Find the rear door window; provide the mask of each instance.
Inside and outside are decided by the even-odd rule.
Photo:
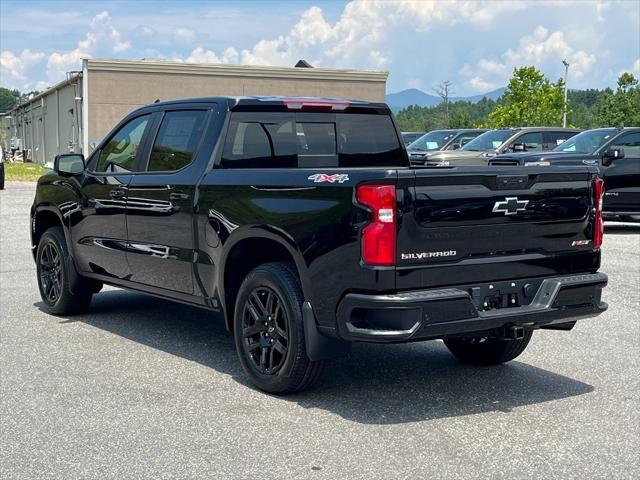
[[[206,114],[204,110],[167,111],[164,116],[152,148],[147,169],[149,171],[174,171],[179,170],[191,163],[198,143],[201,137],[204,126],[204,119]]]
[[[228,167],[255,168],[326,167],[352,167],[395,166],[407,164],[390,115],[361,114],[273,113],[233,113],[231,119],[222,157],[223,164]]]

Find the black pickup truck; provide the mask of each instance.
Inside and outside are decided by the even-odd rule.
[[[606,309],[600,294],[608,279],[599,269],[602,238],[602,184],[595,167],[490,167],[412,168],[389,109],[385,104],[324,99],[267,97],[223,97],[156,103],[130,113],[86,160],[76,153],[56,157],[54,170],[40,178],[31,214],[31,237],[41,296],[51,314],[67,315],[84,311],[104,283],[147,293],[224,313],[228,329],[233,332],[241,364],[256,387],[279,394],[303,390],[317,379],[327,359],[348,353],[351,342],[406,342],[442,338],[452,353],[465,362],[482,365],[506,362],[521,354],[536,328],[570,330],[578,319],[596,316]]]

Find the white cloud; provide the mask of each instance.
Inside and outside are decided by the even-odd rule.
[[[216,55],[213,51],[198,47],[191,52],[190,56],[185,59],[176,58],[175,61],[183,61],[189,63],[204,63],[223,64],[238,63],[239,55],[237,51],[234,48],[230,47],[224,50],[221,56]]]
[[[56,83],[62,80],[68,71],[77,70],[81,69],[81,59],[93,57],[98,50],[103,51],[109,51],[112,53],[119,53],[130,49],[130,42],[122,40],[120,32],[113,26],[111,17],[107,11],[103,11],[93,17],[90,23],[90,30],[86,34],[84,39],[79,41],[76,49],[66,52],[54,52],[49,56],[47,64],[47,76],[50,83]]]
[[[45,54],[41,52],[33,52],[29,49],[24,49],[18,56],[12,52],[7,50],[0,52],[0,76],[3,85],[15,86],[17,81],[23,81],[27,79],[26,74],[27,70],[44,59]]]
[[[195,32],[187,28],[180,27],[173,30],[173,34],[175,39],[182,42],[192,42],[195,37]]]
[[[493,88],[505,84],[515,67],[526,65],[533,65],[544,71],[558,72],[562,61],[566,59],[570,64],[570,80],[579,80],[585,77],[596,63],[597,58],[596,54],[577,49],[569,45],[563,32],[559,31],[551,33],[543,26],[538,26],[532,34],[523,36],[520,40],[517,49],[508,49],[497,59],[481,59],[474,66],[466,65],[460,70],[461,75],[468,77],[465,85],[475,91],[484,91],[488,88]]]

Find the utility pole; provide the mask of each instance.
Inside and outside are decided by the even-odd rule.
[[[568,71],[570,64],[565,60],[561,61],[565,67],[564,96],[563,119],[563,128],[566,128],[567,124],[567,100],[568,88],[567,84],[568,76]]]
[[[455,94],[455,92],[451,90],[452,82],[445,80],[440,86],[435,89],[433,89],[436,94],[441,97],[445,105],[446,126],[447,128],[450,126],[449,117],[449,99],[450,95]]]

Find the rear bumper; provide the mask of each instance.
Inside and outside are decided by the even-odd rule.
[[[338,306],[337,319],[339,336],[346,340],[390,343],[439,338],[447,336],[471,333],[509,326],[521,326],[527,328],[541,328],[570,323],[580,319],[599,315],[607,309],[607,304],[601,301],[601,290],[607,283],[607,276],[602,273],[543,278],[441,289],[414,291],[383,295],[347,294]],[[483,306],[488,294],[499,291],[504,295],[513,295],[528,288],[530,301],[520,306],[487,310]],[[527,301],[523,293],[517,301]]]

